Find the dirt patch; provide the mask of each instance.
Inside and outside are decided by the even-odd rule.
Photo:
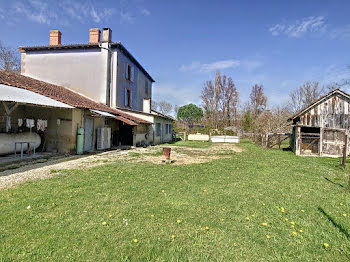
[[[60,174],[59,170],[78,169],[86,169],[110,163],[122,161],[139,162],[146,162],[156,164],[163,164],[162,160],[163,160],[161,152],[164,145],[145,148],[136,148],[128,150],[115,150],[82,157],[72,156],[48,161],[44,163],[27,163],[29,164],[16,169],[0,172],[0,190],[11,187],[24,182],[40,179],[45,179]],[[232,144],[214,144],[208,148],[194,148],[175,146],[166,146],[171,148],[171,159],[175,161],[173,165],[180,165],[204,163],[216,159],[225,158],[229,157],[234,153],[239,153],[243,151],[239,146]]]
[[[215,159],[226,158],[231,157],[233,153],[238,153],[242,152],[242,148],[236,145],[232,144],[214,144],[208,148],[194,148],[175,146],[171,146],[171,160],[175,160],[174,165],[179,165],[194,164],[203,163],[211,161]],[[152,155],[147,153],[145,154],[141,154],[136,161],[148,162],[158,164],[162,164],[163,159],[161,155]],[[159,146],[152,149],[156,152],[161,152],[163,146]]]

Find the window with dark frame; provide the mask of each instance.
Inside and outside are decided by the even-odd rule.
[[[156,136],[160,136],[161,134],[161,125],[162,124],[158,123],[156,125]]]
[[[127,107],[131,107],[131,90],[129,89],[125,90],[127,91]]]
[[[131,66],[129,63],[127,66],[127,80],[131,81]]]

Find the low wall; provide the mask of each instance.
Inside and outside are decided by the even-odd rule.
[[[240,138],[237,136],[212,136],[211,139],[212,142],[215,143],[238,143],[240,142]]]
[[[209,139],[209,135],[203,134],[190,134],[189,133],[188,138],[187,140],[192,141],[209,141],[210,137]]]

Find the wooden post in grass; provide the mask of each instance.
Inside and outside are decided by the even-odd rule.
[[[281,136],[282,135],[278,134],[278,140],[279,150],[281,147]]]
[[[344,136],[345,138],[343,150],[343,154],[342,163],[343,168],[345,169],[346,165],[347,149],[347,144],[348,136],[345,134]]]

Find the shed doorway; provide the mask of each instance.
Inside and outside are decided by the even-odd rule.
[[[84,142],[84,151],[89,151],[93,150],[93,119],[91,118],[85,118],[85,122],[84,126],[85,131]]]
[[[133,146],[133,126],[125,124],[126,123],[120,122],[119,129],[120,141],[121,145],[124,145]]]
[[[301,127],[300,140],[300,151],[301,155],[319,155],[320,153],[320,128],[318,127]]]

